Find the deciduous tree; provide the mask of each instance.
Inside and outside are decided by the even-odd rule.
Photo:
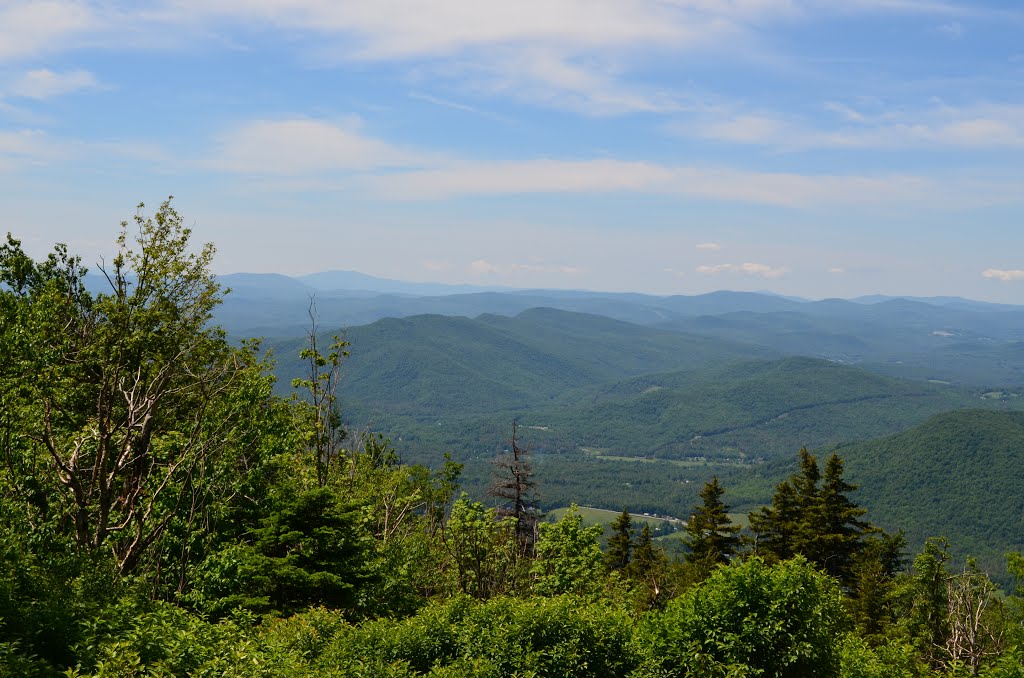
[[[235,443],[253,402],[214,407],[229,398],[238,376],[255,367],[228,344],[223,333],[210,322],[223,293],[210,270],[214,249],[210,244],[193,251],[190,231],[168,200],[149,218],[139,209],[130,225],[123,222],[111,266],[101,268],[108,290],[94,295],[87,290],[81,261],[59,245],[45,261],[34,263],[12,237],[0,250],[0,272],[5,363],[0,379],[0,397],[7,415],[6,451],[12,468],[28,464],[42,471],[35,477],[47,486],[35,492],[24,484],[17,485],[35,505],[36,519],[53,521],[68,532],[82,551],[110,551],[122,573],[133,572],[176,514],[201,509],[193,503],[210,497],[194,488],[204,481],[210,462]]]

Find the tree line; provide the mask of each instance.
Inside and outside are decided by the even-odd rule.
[[[0,250],[0,674],[51,676],[233,675],[302,676],[832,676],[1024,675],[1024,618],[1015,593],[1003,597],[974,563],[953,569],[945,541],[932,539],[908,567],[902,539],[867,523],[835,454],[823,464],[802,449],[797,472],[777,487],[770,505],[752,513],[747,531],[732,523],[717,476],[705,485],[686,527],[685,557],[670,558],[646,525],[637,531],[624,509],[602,549],[603,527],[586,525],[576,510],[556,522],[542,521],[533,492],[536,475],[515,425],[507,454],[497,458],[489,500],[459,492],[460,465],[449,460],[437,468],[404,464],[390,441],[372,433],[345,430],[336,392],[348,348],[343,340],[320,345],[314,323],[301,356],[309,368],[289,398],[274,395],[273,360],[255,340],[233,346],[211,320],[224,293],[211,273],[213,246],[193,247],[190,231],[168,200],[148,217],[142,209],[121,227],[116,256],[101,268],[105,291],[90,292],[81,261],[61,245],[42,261],[33,260],[10,235]],[[1010,567],[1024,575],[1024,558],[1013,556]]]

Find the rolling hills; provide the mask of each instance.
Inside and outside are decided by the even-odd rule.
[[[279,341],[301,335],[308,329],[310,304],[314,301],[322,328],[353,328],[387,318],[404,318],[419,315],[439,315],[475,318],[485,314],[512,317],[533,308],[541,307],[605,317],[644,326],[760,346],[779,354],[816,357],[853,364],[893,376],[944,381],[974,386],[1021,385],[1024,381],[1024,307],[977,302],[953,297],[921,298],[867,297],[856,300],[829,299],[809,301],[758,293],[722,291],[692,296],[666,296],[562,290],[510,290],[424,284],[382,280],[349,272],[335,272],[294,278],[269,274],[236,274],[220,277],[220,282],[232,289],[215,318],[233,337],[262,336]]]
[[[861,486],[856,499],[870,509],[869,518],[888,529],[905,529],[911,550],[918,550],[926,537],[944,535],[951,539],[951,551],[958,556],[975,555],[984,567],[993,572],[1005,572],[1003,557],[1004,551],[1024,549],[1024,421],[1024,412],[992,411],[971,409],[941,413],[908,430],[882,439],[840,446],[837,451],[846,460],[847,478]]]
[[[329,289],[330,276],[314,281],[255,276],[235,279],[236,290],[220,313],[234,328],[263,326],[277,357],[281,388],[304,370],[296,356],[303,345],[311,293],[323,328],[339,327],[352,346],[339,395],[348,426],[379,431],[390,437],[406,461],[436,463],[446,451],[465,464],[464,487],[477,496],[483,492],[494,454],[504,447],[513,418],[532,449],[544,507],[578,504],[686,516],[704,481],[718,474],[736,511],[747,511],[768,500],[775,483],[792,472],[793,454],[804,445],[824,455],[836,449],[847,459],[848,479],[864,486],[855,499],[871,509],[871,519],[889,528],[904,527],[915,550],[927,535],[948,534],[956,555],[978,554],[987,568],[1001,569],[1003,550],[1022,546],[1024,504],[1014,498],[1021,479],[1014,464],[1024,445],[1024,308],[951,298],[909,299],[882,297],[814,302],[758,294],[725,292],[686,298],[541,290],[450,290],[456,293],[422,297],[406,289],[380,293],[368,281],[360,290]]]
[[[489,314],[474,319],[431,315],[385,320],[347,330],[343,335],[351,344],[352,356],[345,368],[344,391],[347,411],[359,416],[377,416],[388,413],[430,418],[445,416],[520,411],[556,400],[569,390],[651,372],[697,368],[749,358],[775,356],[771,349],[635,325],[600,316],[536,308],[512,318]],[[285,384],[304,369],[296,357],[305,339],[297,339],[272,344],[280,362],[279,371]]]

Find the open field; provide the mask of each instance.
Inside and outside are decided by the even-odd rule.
[[[586,525],[597,524],[610,525],[622,512],[618,511],[591,507],[578,507],[578,511]],[[654,530],[658,530],[666,521],[677,531],[684,527],[684,522],[677,518],[630,513],[634,526],[639,526],[646,523]],[[559,520],[569,511],[569,507],[560,507],[547,512],[548,519]]]

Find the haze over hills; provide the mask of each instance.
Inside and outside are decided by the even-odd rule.
[[[992,304],[951,297],[923,298],[879,297],[806,301],[769,294],[723,291],[693,296],[665,296],[561,290],[512,290],[430,295],[384,293],[371,288],[427,289],[415,283],[381,280],[344,271],[310,277],[325,288],[348,281],[358,289],[316,289],[302,280],[269,274],[234,274],[220,279],[233,290],[217,313],[217,319],[234,337],[263,336],[278,340],[302,335],[308,330],[310,306],[314,301],[320,329],[332,331],[371,323],[384,318],[399,318],[426,314],[473,317],[489,314],[513,317],[529,309],[543,307],[596,315],[645,326],[761,346],[785,355],[803,355],[854,364],[889,375],[978,386],[1024,384],[1024,306]]]
[[[593,315],[550,309],[532,309],[513,317],[490,314],[472,318],[431,315],[382,320],[346,331],[353,355],[344,369],[340,395],[347,422],[356,430],[370,428],[391,437],[405,460],[437,464],[446,451],[466,465],[465,484],[473,493],[484,491],[493,455],[505,446],[512,419],[521,422],[523,439],[534,449],[546,507],[576,502],[613,508],[625,503],[639,510],[684,516],[704,481],[715,473],[730,484],[731,504],[744,511],[768,500],[774,483],[791,472],[792,457],[800,447],[821,448],[897,433],[942,412],[967,407],[1024,408],[1019,392],[991,393],[975,388],[894,378],[833,361],[802,357],[781,358],[774,350],[733,341],[642,326]],[[304,338],[274,343],[282,385],[304,370],[296,357]]]
[[[348,329],[344,336],[351,344],[351,357],[345,366],[344,395],[351,410],[368,416],[390,412],[432,418],[456,414],[519,411],[551,402],[569,390],[652,372],[697,368],[744,359],[778,355],[772,349],[631,324],[601,316],[538,308],[511,317],[489,314],[473,318],[424,315],[398,319],[391,318]],[[304,338],[273,344],[285,382],[304,368],[296,358]]]

